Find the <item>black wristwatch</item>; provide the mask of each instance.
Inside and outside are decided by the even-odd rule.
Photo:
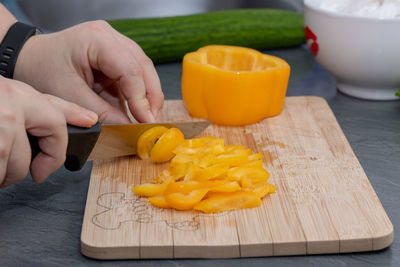
[[[10,28],[6,34],[0,46],[0,75],[1,75],[7,78],[13,78],[14,71],[15,65],[17,61],[18,55],[26,41],[32,36],[41,32],[37,27],[25,24],[20,22],[15,22]]]

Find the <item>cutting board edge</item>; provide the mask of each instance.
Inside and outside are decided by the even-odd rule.
[[[104,260],[121,259],[139,259],[140,257],[139,252],[140,248],[139,246],[129,247],[99,247],[88,245],[81,239],[81,253],[85,256],[94,259]]]
[[[100,259],[169,259],[174,258],[179,259],[202,258],[235,258],[258,257],[286,256],[299,255],[312,255],[325,254],[348,253],[372,251],[382,250],[389,247],[393,243],[394,237],[393,227],[389,233],[372,239],[372,248],[361,248],[354,244],[358,242],[365,244],[359,238],[328,241],[305,241],[306,251],[293,251],[289,252],[281,247],[287,245],[287,243],[271,244],[249,244],[210,246],[198,245],[200,246],[176,246],[172,247],[168,246],[142,247],[137,246],[121,247],[98,247],[86,244],[81,237],[81,253],[89,258]],[[344,250],[339,247],[339,243],[346,244]],[[326,248],[324,249],[315,249],[322,245]],[[196,251],[196,253],[188,253],[191,251]],[[164,249],[164,253],[158,253]],[[272,245],[272,254],[270,248]],[[158,252],[153,254],[152,251]],[[300,244],[296,243],[297,247]]]
[[[391,228],[389,232],[380,236],[372,238],[372,245],[373,245],[372,249],[375,251],[384,249],[390,247],[394,240],[394,229],[390,219],[389,219],[391,226]]]

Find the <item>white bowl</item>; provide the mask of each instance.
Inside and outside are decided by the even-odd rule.
[[[326,11],[314,6],[312,1],[307,0],[304,7],[304,25],[308,44],[316,59],[325,69],[336,77],[338,89],[344,93],[358,98],[374,100],[386,100],[399,99],[394,94],[400,87],[400,18],[384,19],[355,16]]]

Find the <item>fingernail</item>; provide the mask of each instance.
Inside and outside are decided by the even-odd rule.
[[[155,119],[153,113],[150,111],[148,111],[149,122],[153,123],[154,121],[155,123]]]
[[[91,111],[88,111],[86,114],[86,118],[90,121],[94,123],[96,123],[98,120],[98,115],[95,113]]]

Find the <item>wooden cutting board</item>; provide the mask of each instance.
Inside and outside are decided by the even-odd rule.
[[[211,215],[188,211],[182,212],[152,207],[146,199],[138,198],[130,191],[133,185],[151,180],[169,164],[155,164],[132,157],[119,158],[114,160],[94,162],[88,194],[81,235],[81,250],[84,255],[98,259],[143,258],[222,258],[337,253],[378,250],[389,246],[393,240],[393,227],[375,192],[325,100],[317,97],[287,97],[282,115],[266,119],[259,123],[244,127],[232,127],[210,126],[200,135],[222,137],[227,144],[242,144],[256,152],[263,152],[265,167],[271,174],[269,181],[277,186],[276,193],[265,197],[260,207]],[[164,119],[168,121],[182,121],[191,119],[181,101],[165,101]]]

